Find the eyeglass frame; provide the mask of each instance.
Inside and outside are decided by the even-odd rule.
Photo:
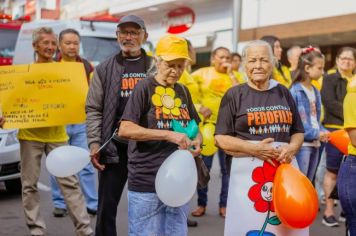
[[[134,38],[138,38],[142,31],[143,33],[144,31],[144,29],[140,29],[136,31],[138,32],[130,31],[122,31],[118,29],[116,32],[116,36],[119,37],[127,37],[129,35]],[[122,35],[119,34],[124,34]]]

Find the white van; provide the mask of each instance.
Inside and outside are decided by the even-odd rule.
[[[58,34],[63,30],[67,28],[72,28],[78,31],[81,36],[81,40],[80,55],[84,58],[96,65],[98,64],[110,56],[117,53],[119,50],[119,46],[117,42],[115,33],[118,24],[114,22],[99,22],[91,21],[69,20],[41,20],[23,24],[18,36],[15,48],[13,64],[29,64],[34,62],[34,52],[32,46],[32,33],[34,29],[41,27],[52,27],[56,34]]]

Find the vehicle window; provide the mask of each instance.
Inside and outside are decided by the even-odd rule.
[[[83,58],[84,58],[90,61],[95,65],[96,65],[103,61],[112,55],[116,54],[119,50],[120,49],[118,44],[115,38],[103,38],[83,36],[84,37],[81,37],[82,46],[81,44],[82,54]]]
[[[17,38],[19,31],[15,30],[0,29],[0,39],[1,37],[0,44],[0,56],[5,57],[13,57],[14,55],[14,50]]]

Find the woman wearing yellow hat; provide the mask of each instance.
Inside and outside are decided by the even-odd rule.
[[[185,86],[177,83],[184,70],[186,62],[189,58],[187,43],[184,39],[170,34],[161,38],[158,43],[156,49],[155,63],[157,71],[154,75],[138,83],[128,102],[121,121],[119,136],[129,139],[128,162],[128,204],[129,226],[129,235],[187,235],[187,218],[188,204],[178,207],[171,207],[164,204],[157,196],[155,186],[155,179],[158,169],[168,156],[178,149],[190,149],[193,155],[199,155],[202,140],[200,134],[192,141],[184,134],[172,131],[172,119],[176,120],[185,126],[191,120],[201,121],[195,109],[188,90]]]

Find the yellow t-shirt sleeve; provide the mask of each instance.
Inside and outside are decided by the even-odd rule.
[[[355,104],[356,100],[356,92],[350,92],[345,96],[344,103],[344,127],[345,129],[350,128],[355,128],[356,130],[356,108]],[[348,153],[354,155],[356,155],[356,147],[353,146],[350,141],[348,148]]]
[[[233,71],[234,74],[237,79],[239,84],[242,84],[246,82],[244,78],[243,73],[235,71]]]

